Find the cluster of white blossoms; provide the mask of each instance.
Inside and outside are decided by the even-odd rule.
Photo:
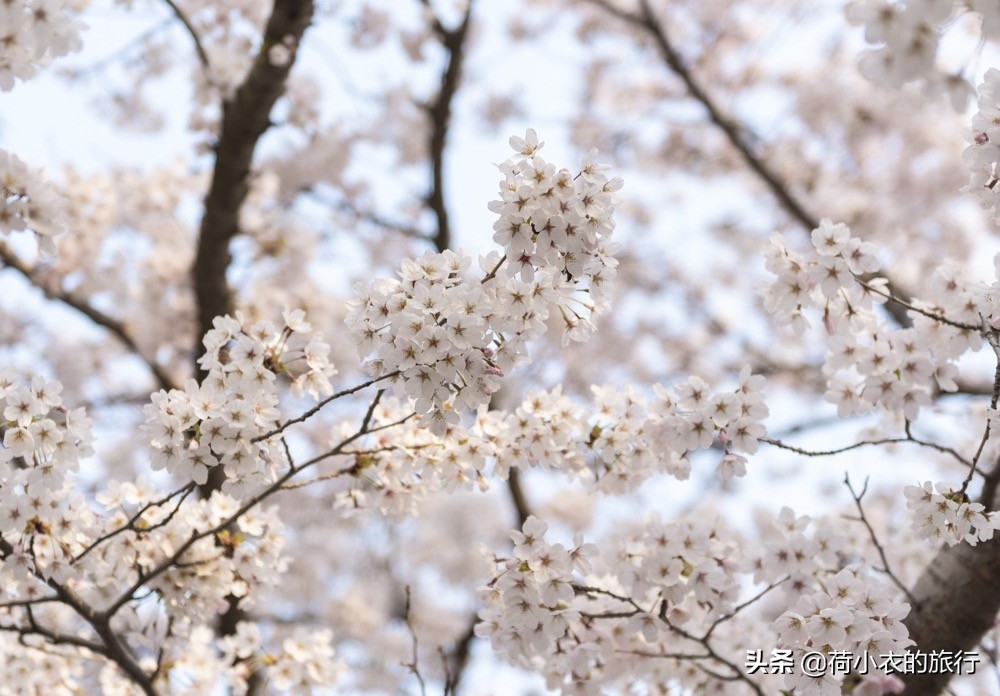
[[[0,148],[0,234],[6,235],[14,231],[29,230],[34,232],[39,242],[40,250],[44,255],[51,256],[55,254],[54,237],[65,231],[66,225],[63,213],[63,200],[52,185],[41,177],[39,172],[33,171],[17,156]]]
[[[909,609],[889,586],[867,571],[842,566],[848,540],[826,520],[811,529],[809,517],[797,517],[787,507],[777,519],[763,520],[766,549],[757,552],[721,521],[704,517],[666,522],[654,517],[642,525],[615,530],[599,549],[577,535],[569,547],[546,540],[547,524],[531,516],[520,531],[512,533],[514,547],[510,558],[495,558],[496,575],[481,591],[484,604],[476,634],[490,638],[496,651],[512,663],[541,672],[550,688],[573,694],[598,694],[617,684],[663,683],[671,680],[696,693],[745,693],[748,682],[768,693],[778,693],[783,679],[775,673],[747,674],[741,668],[748,643],[806,650],[843,650],[851,653],[904,651],[910,642],[902,621]],[[774,620],[786,605],[749,608],[780,585],[785,593],[779,601],[799,604]],[[784,680],[789,687],[815,687],[798,671]],[[762,616],[745,617],[747,611],[763,613],[772,633],[754,633]],[[752,585],[758,588],[742,603],[741,594]],[[634,661],[635,654],[657,659]]]
[[[884,303],[889,295],[884,279],[859,280],[857,276],[875,273],[879,268],[874,246],[851,235],[848,226],[825,220],[812,233],[813,253],[800,254],[789,248],[779,233],[772,235],[770,248],[765,252],[767,269],[777,278],[761,287],[765,309],[788,322],[799,332],[809,326],[806,310],[818,312],[828,335],[828,348],[824,370],[828,379],[826,399],[837,405],[840,417],[866,413],[878,406],[888,412],[901,414],[910,421],[917,419],[921,407],[928,405],[937,389],[954,389],[955,359],[971,347],[982,346],[978,333],[921,316],[914,316],[912,328],[892,328],[872,310],[875,304]],[[957,322],[969,322],[970,308],[954,306],[955,299],[965,302],[969,299],[945,283],[938,301],[959,312],[945,315]],[[973,305],[973,325],[980,324]]]
[[[21,0],[0,3],[0,91],[10,91],[18,80],[27,80],[54,58],[82,48],[79,33],[84,26],[69,15],[70,5],[77,4],[63,0]],[[31,230],[36,234],[42,254],[52,256],[56,253],[53,237],[65,231],[62,200],[53,187],[15,155],[0,148],[0,236],[14,231]]]
[[[979,542],[992,539],[996,529],[1000,528],[1000,516],[995,512],[987,512],[982,504],[970,501],[960,486],[941,482],[934,486],[928,481],[918,486],[907,486],[904,490],[908,507],[913,517],[911,527],[920,538],[946,541],[950,545],[955,545],[964,541],[974,546]]]
[[[3,493],[0,509],[0,534],[15,543],[32,541],[36,532],[44,536],[52,529],[73,518],[66,508],[68,485],[65,474],[78,469],[78,459],[93,454],[92,423],[82,408],[70,411],[63,406],[61,399],[62,385],[36,375],[27,385],[23,383],[9,370],[1,370],[0,375],[0,432],[2,439],[0,450],[0,489]],[[42,542],[45,572],[53,572],[57,550]]]
[[[790,585],[800,592],[808,591],[815,587],[817,573],[837,567],[839,555],[845,550],[847,539],[828,519],[814,523],[809,516],[796,516],[790,508],[784,507],[776,518],[762,530],[760,544],[748,554],[747,570],[753,572],[753,582],[772,584],[787,578]]]
[[[767,431],[762,422],[768,414],[763,395],[764,378],[744,368],[735,389],[714,392],[701,378],[691,377],[669,388],[654,384],[655,398],[648,399],[631,388],[593,387],[595,402],[589,409],[577,406],[558,390],[532,391],[517,409],[509,413],[488,412],[480,416],[479,426],[496,451],[495,474],[505,479],[510,469],[534,466],[570,473],[594,483],[604,492],[620,493],[637,489],[650,476],[664,472],[683,480],[690,474],[689,454],[718,445],[723,453],[718,469],[725,478],[745,475],[746,455],[754,454]]]
[[[584,340],[594,329],[593,318],[606,311],[617,264],[608,240],[614,228],[615,191],[621,187],[621,179],[607,180],[593,150],[576,174],[556,168],[539,157],[537,135],[529,129],[525,138],[511,138],[516,156],[499,166],[504,175],[499,199],[489,205],[499,215],[493,239],[503,247],[503,256],[496,252],[480,259],[480,275],[470,275],[471,258],[448,251],[403,262],[398,279],[380,279],[368,285],[360,283],[346,322],[373,377],[393,376],[394,394],[415,399],[417,410],[437,435],[460,420],[459,409],[482,406],[499,387],[501,376],[527,360],[527,344],[544,332],[550,319],[563,328],[565,340]]]
[[[805,256],[788,249],[780,235],[774,234],[767,255],[767,267],[778,279],[762,288],[766,308],[800,328],[808,325],[804,310],[822,311],[823,323],[829,335],[824,371],[828,377],[827,399],[837,405],[840,417],[865,413],[876,406],[914,421],[937,389],[956,390],[957,359],[969,350],[978,350],[984,345],[983,322],[995,329],[1000,319],[1000,283],[966,285],[955,266],[944,264],[930,278],[924,289],[931,301],[910,300],[912,328],[892,328],[876,318],[871,308],[888,297],[885,281],[876,278],[865,282],[855,277],[878,270],[873,247],[851,236],[848,227],[825,220],[811,235],[816,254]],[[957,487],[938,483],[937,494],[929,481],[921,487],[912,486],[905,489],[909,508],[914,516],[913,528],[921,538],[943,539],[952,545],[965,540],[972,544],[991,538],[997,523],[981,504],[971,502]],[[1000,256],[994,261],[1000,279]]]
[[[337,373],[328,358],[329,348],[306,321],[301,310],[285,310],[283,326],[280,330],[270,322],[263,321],[248,325],[239,312],[233,317],[218,317],[204,338],[205,354],[198,360],[207,375],[201,384],[191,378],[182,389],[162,390],[152,395],[150,404],[144,408],[147,418],[144,428],[153,451],[152,463],[153,469],[164,469],[186,481],[205,484],[210,469],[220,465],[224,467],[229,487],[237,492],[256,482],[269,482],[284,457],[273,442],[254,441],[277,426],[279,415],[276,381],[279,375],[288,377],[294,394],[308,393],[314,398],[331,392],[330,378]]]
[[[171,667],[186,675],[214,685],[222,670],[206,655],[196,659],[189,646],[197,637],[197,619],[225,610],[232,596],[249,608],[264,589],[275,586],[288,564],[282,553],[288,538],[274,508],[245,508],[235,499],[218,491],[206,500],[188,500],[192,483],[166,496],[145,480],[120,483],[113,481],[95,495],[97,510],[69,483],[66,474],[79,468],[79,459],[93,454],[91,426],[82,409],[70,412],[60,404],[61,385],[36,376],[29,384],[20,384],[5,372],[0,377],[3,442],[0,452],[0,534],[0,624],[8,630],[0,639],[0,661],[10,693],[33,693],[34,675],[7,669],[26,659],[23,650],[13,648],[19,633],[47,635],[87,634],[86,617],[104,613],[110,630],[140,655],[162,654]],[[321,649],[313,655],[291,652],[279,661],[293,688],[308,674],[325,680],[330,671],[312,666],[330,652]],[[107,693],[133,693],[134,685],[110,665],[101,675]],[[60,662],[67,690],[94,676],[92,670]],[[140,665],[152,679],[156,669],[155,660]],[[88,607],[88,615],[70,607]],[[24,604],[40,602],[28,611]],[[34,656],[45,661],[43,651]]]
[[[940,33],[938,26],[951,15],[954,0],[933,0],[918,2],[896,2],[892,0],[857,0],[847,6],[847,18],[852,24],[865,26],[865,40],[879,47],[862,53],[860,70],[868,79],[897,89],[907,82],[922,77],[931,71],[934,65]]]
[[[14,87],[16,80],[26,80],[32,77],[40,67],[44,67],[53,59],[82,49],[80,32],[85,26],[71,15],[71,9],[81,3],[64,0],[18,0],[14,2],[0,2],[0,90],[9,91]]]
[[[222,663],[229,674],[228,684],[236,695],[246,693],[246,679],[255,668],[263,667],[270,687],[283,692],[302,693],[316,687],[331,687],[339,680],[343,666],[334,656],[332,632],[326,629],[310,630],[301,627],[281,642],[280,650],[264,651],[258,624],[241,622],[237,625],[235,634],[218,639],[222,654]],[[208,638],[212,638],[212,630],[206,628]]]
[[[970,143],[962,153],[962,163],[971,173],[969,182],[963,191],[972,191],[978,196],[981,206],[990,212],[995,222],[1000,223],[1000,176],[998,176],[997,164],[1000,160],[1000,70],[992,68],[986,72],[983,83],[979,86],[978,109],[972,119],[971,126],[964,135]]]
[[[322,629],[297,629],[294,634],[278,641],[278,649],[267,650],[256,623],[240,622],[233,635],[217,638],[213,627],[201,624],[194,626],[186,636],[186,648],[178,653],[172,662],[169,672],[175,683],[184,683],[184,694],[208,694],[218,690],[223,679],[228,693],[238,696],[248,693],[250,676],[256,671],[267,680],[269,692],[297,694],[309,693],[318,688],[330,688],[339,681],[344,666],[334,655],[332,631]],[[107,696],[131,696],[136,693],[134,684],[113,667],[109,665],[99,673],[101,693]],[[18,685],[31,684],[29,674]]]
[[[904,653],[913,643],[903,622],[910,609],[909,605],[899,601],[894,588],[866,569],[860,568],[843,568],[834,575],[821,578],[819,591],[800,596],[794,608],[783,613],[771,626],[779,635],[778,647],[792,649],[795,653],[795,672],[785,676],[785,687],[798,693],[820,696],[841,696],[844,676],[831,669],[822,669],[819,674],[803,672],[800,657],[806,653],[820,653],[827,656],[837,653],[848,656],[846,663],[865,676],[863,682],[879,683],[880,688],[870,692],[858,685],[856,693],[899,693],[903,684],[886,682],[886,665],[878,663],[882,656]],[[865,664],[859,660],[871,661],[875,664]]]
[[[1000,7],[988,0],[969,0],[963,3],[952,0],[852,0],[847,6],[846,15],[850,23],[864,27],[865,40],[875,47],[861,54],[859,68],[862,75],[873,83],[892,89],[898,89],[912,81],[921,81],[928,96],[946,95],[957,112],[962,112],[973,91],[970,83],[959,73],[945,71],[937,63],[938,51],[943,31],[954,15],[970,10],[980,15],[983,36],[995,37],[1000,29]]]
[[[721,452],[719,471],[724,478],[745,475],[746,455],[753,454],[767,431],[762,422],[768,413],[763,394],[764,378],[744,369],[734,389],[713,391],[702,379],[693,376],[670,389],[658,384],[653,386],[655,398],[645,397],[632,388],[593,387],[594,404],[575,403],[558,389],[530,391],[512,412],[480,408],[472,424],[448,424],[439,435],[410,417],[414,412],[413,401],[384,396],[372,411],[369,428],[372,432],[354,448],[330,457],[338,478],[351,483],[338,493],[338,506],[347,509],[374,509],[393,517],[414,513],[417,503],[433,492],[475,488],[486,491],[492,479],[507,480],[511,469],[541,468],[574,476],[610,494],[636,490],[649,477],[663,473],[685,480],[690,473],[689,455],[700,449],[718,448]],[[347,419],[331,432],[329,446],[333,448],[357,431],[355,419]]]

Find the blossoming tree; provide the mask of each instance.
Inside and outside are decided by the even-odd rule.
[[[704,0],[380,1],[22,0],[0,2],[0,87],[16,99],[23,82],[97,89],[99,108],[123,130],[155,135],[180,117],[189,136],[171,166],[40,169],[1,143],[0,244],[0,694],[479,693],[486,678],[504,694],[531,683],[562,693],[928,694],[995,687],[1000,459],[1000,263],[990,266],[1000,208],[1000,71],[988,68],[1000,10],[989,2],[862,0],[842,5]],[[469,201],[454,154],[474,124],[500,161],[493,200]],[[123,13],[149,25],[109,56],[76,58],[94,25]],[[182,105],[156,106],[157,80],[184,75],[192,89]],[[573,159],[548,155],[531,120],[564,135]],[[517,122],[505,154],[496,131]],[[865,483],[842,471],[862,466]]]

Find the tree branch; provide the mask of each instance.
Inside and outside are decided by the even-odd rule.
[[[71,608],[79,616],[89,624],[100,639],[103,645],[99,652],[111,660],[148,696],[157,696],[158,692],[153,683],[152,677],[143,670],[121,638],[110,627],[110,615],[95,611],[68,587],[51,578],[46,578],[36,569],[33,574],[41,581],[54,590],[60,602]],[[0,537],[0,550],[6,558],[14,553],[14,548],[7,540]],[[94,649],[89,642],[80,646]],[[51,601],[51,597],[44,600]]]
[[[210,72],[211,68],[207,54],[196,31],[185,14],[176,4],[173,0],[163,0],[168,7],[169,7],[191,37],[200,62],[205,69]]]
[[[199,317],[199,336],[203,336],[212,328],[215,317],[233,313],[234,304],[226,273],[231,262],[229,243],[239,232],[239,212],[248,192],[251,162],[259,139],[271,125],[270,114],[276,101],[284,91],[285,83],[295,58],[281,65],[274,65],[269,61],[268,48],[292,38],[291,45],[297,47],[313,16],[314,6],[312,0],[276,0],[266,27],[261,47],[247,76],[232,98],[223,103],[221,128],[215,149],[216,160],[211,183],[205,202],[193,272],[193,280]]]
[[[862,504],[862,500],[867,491],[868,483],[867,477],[860,493],[856,492],[850,481],[849,476],[845,474],[844,482],[850,492],[859,514],[858,520],[866,527],[871,541],[875,548],[882,562],[882,568],[874,568],[885,573],[904,594],[913,606],[918,606],[917,600],[907,587],[903,584],[891,569],[883,546],[879,541],[876,533],[865,514]]]
[[[315,13],[313,0],[274,0],[258,53],[246,77],[233,96],[223,101],[220,131],[215,148],[216,160],[210,187],[206,197],[193,270],[193,282],[198,312],[199,339],[212,329],[215,317],[232,313],[236,306],[226,276],[231,261],[230,242],[239,232],[239,213],[248,192],[251,163],[259,140],[272,124],[269,114],[284,91],[287,78],[296,58],[301,40]],[[221,635],[231,635],[245,615],[234,596],[226,612],[219,620],[217,628]],[[214,467],[200,493],[205,497],[220,489],[225,477],[223,467]],[[276,65],[270,61],[269,49],[279,43],[292,47],[291,60]],[[249,679],[249,695],[257,694],[261,685],[256,673]],[[208,374],[195,362],[195,371],[200,381]]]
[[[451,247],[451,233],[448,212],[444,199],[444,156],[453,100],[458,90],[465,52],[465,43],[470,25],[473,0],[469,0],[461,23],[455,29],[446,29],[437,17],[433,18],[432,27],[448,54],[447,66],[441,78],[441,86],[433,102],[428,105],[427,109],[431,122],[431,130],[429,146],[432,163],[432,185],[426,201],[437,218],[437,231],[432,241],[439,252]],[[422,0],[426,8],[432,7],[427,0]]]
[[[47,299],[59,302],[75,310],[112,334],[131,352],[141,359],[147,366],[161,389],[170,390],[177,385],[166,371],[151,358],[145,357],[134,340],[128,333],[123,323],[107,315],[83,301],[64,291],[45,282],[30,268],[4,243],[0,241],[0,261],[5,266],[18,272],[30,283],[41,291]]]
[[[755,152],[746,135],[746,128],[723,112],[707,92],[695,78],[664,30],[648,0],[639,0],[641,14],[635,14],[622,10],[606,0],[587,0],[593,5],[628,24],[645,32],[652,38],[664,61],[672,72],[682,81],[689,94],[705,109],[711,122],[719,128],[747,166],[770,191],[789,215],[809,231],[819,227],[819,220],[808,211],[780,178]],[[910,304],[909,294],[904,292],[890,278],[888,285],[891,295],[899,300],[901,304],[886,303],[885,309],[899,326],[910,327],[912,323],[903,304]],[[858,276],[864,283],[876,276],[871,274]]]

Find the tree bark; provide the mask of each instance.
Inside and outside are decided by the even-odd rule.
[[[973,547],[965,543],[942,547],[915,585],[912,592],[918,603],[904,621],[916,645],[914,649],[925,653],[937,650],[944,650],[952,652],[973,650],[987,631],[993,626],[1000,607],[1000,537]],[[905,695],[910,696],[929,696],[941,693],[953,675],[943,671],[932,673],[899,675],[906,684]]]

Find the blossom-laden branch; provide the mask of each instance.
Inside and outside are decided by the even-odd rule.
[[[629,687],[676,677],[686,689],[706,693],[716,681],[740,681],[756,694],[777,693],[782,680],[764,672],[751,677],[732,656],[746,653],[739,626],[766,595],[782,585],[800,599],[793,613],[788,612],[772,625],[787,646],[801,650],[818,643],[857,654],[870,648],[863,637],[878,631],[885,650],[905,649],[909,644],[898,620],[906,611],[884,612],[890,588],[862,566],[840,569],[844,538],[824,522],[808,533],[809,520],[786,510],[762,530],[761,543],[748,545],[724,525],[699,519],[667,522],[654,518],[614,533],[618,548],[598,559],[595,546],[577,535],[569,547],[546,539],[547,524],[532,516],[519,532],[510,533],[515,546],[511,558],[495,558],[496,574],[482,593],[485,604],[477,634],[490,637],[496,651],[514,664],[530,665],[553,683],[569,688],[592,681],[612,689],[623,678]],[[759,591],[738,603],[739,573],[750,570]],[[849,636],[848,631],[821,634],[828,615],[844,626],[866,626],[865,632]],[[623,654],[657,658],[656,663],[631,662],[625,674],[613,667]],[[783,679],[785,688],[806,687],[811,676],[796,672]],[[731,631],[716,631],[725,622],[736,622]],[[794,624],[801,628],[794,634],[785,627]]]
[[[180,509],[184,501],[195,488],[195,484],[191,482],[183,486],[177,490],[157,500],[148,502],[143,505],[122,525],[104,534],[92,542],[75,555],[72,562],[77,563],[103,543],[127,531],[147,533],[168,524]],[[172,511],[159,521],[152,524],[145,522],[144,517],[155,508],[160,508],[177,496],[180,496]]]
[[[180,560],[199,540],[217,535],[233,525],[249,512],[282,488],[292,477],[319,462],[342,453],[347,446],[368,434],[398,426],[410,418],[409,416],[394,422],[370,428],[370,419],[379,395],[376,395],[373,404],[356,432],[340,441],[334,448],[297,466],[290,464],[284,473],[268,486],[239,504],[238,508],[226,516],[218,523],[193,533],[170,554],[164,558],[150,570],[139,574],[132,584],[102,611],[100,615],[109,619],[115,615],[123,606],[134,599],[136,593],[143,587],[175,566]]]
[[[61,603],[70,608],[91,627],[100,640],[100,643],[82,639],[75,641],[71,637],[40,627],[34,619],[29,604],[26,609],[29,624],[25,632],[58,639],[60,643],[75,645],[105,656],[117,665],[146,696],[158,696],[159,692],[154,685],[152,678],[137,662],[131,651],[110,624],[110,618],[95,611],[71,589],[52,578],[47,578],[36,568],[32,574],[39,580],[54,590]],[[3,558],[8,558],[15,554],[15,548],[5,539],[0,536],[0,552]]]

